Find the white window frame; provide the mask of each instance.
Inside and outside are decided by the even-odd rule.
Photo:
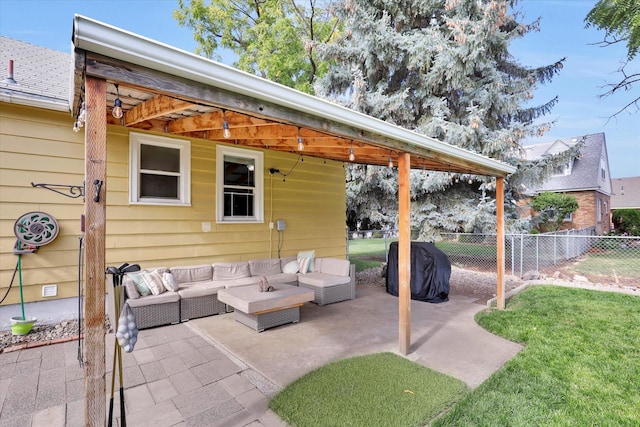
[[[600,162],[600,176],[601,180],[605,181],[606,179],[606,162],[604,157],[601,157]]]
[[[219,144],[216,148],[216,221],[219,223],[264,223],[264,153],[260,151],[232,147]],[[224,159],[225,155],[253,160],[255,166],[254,207],[254,215],[251,217],[224,217]]]
[[[129,155],[129,203],[143,205],[159,205],[190,206],[191,202],[191,187],[190,183],[191,171],[191,144],[189,140],[176,139],[147,134],[130,132]],[[179,150],[180,156],[180,170],[178,174],[166,172],[167,175],[179,176],[178,193],[178,199],[173,199],[142,197],[140,195],[140,183],[139,176],[142,171],[140,167],[141,145],[149,145],[165,147]]]

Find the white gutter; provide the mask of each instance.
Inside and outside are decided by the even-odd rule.
[[[66,112],[70,111],[69,103],[64,101],[57,101],[40,99],[18,94],[12,94],[0,93],[0,101],[4,102],[33,107],[56,111]]]
[[[306,113],[310,115],[375,133],[383,137],[470,162],[506,175],[515,172],[516,168],[504,163],[408,130],[344,107],[202,57],[80,15],[74,15],[73,44],[77,48],[188,79],[235,93]]]

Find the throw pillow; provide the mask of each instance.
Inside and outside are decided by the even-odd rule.
[[[151,291],[146,282],[141,272],[137,273],[128,273],[127,276],[133,281],[138,292],[142,296],[146,296],[151,295]]]
[[[126,275],[123,279],[122,284],[124,287],[126,292],[127,298],[132,299],[136,299],[140,297],[140,295],[133,280],[128,276],[130,275]]]
[[[296,274],[299,270],[299,266],[297,261],[292,261],[288,263],[283,267],[283,273],[290,274]]]
[[[301,258],[309,258],[309,261],[308,270],[303,272],[301,268],[300,270],[301,273],[311,272],[315,271],[314,264],[315,250],[310,250],[312,251],[303,251],[299,252],[297,256],[298,262],[299,264]]]
[[[165,272],[162,277],[162,281],[163,285],[167,291],[176,292],[178,291],[179,286],[176,281],[174,277],[171,273],[167,272]]]
[[[310,259],[309,257],[301,257],[303,258],[298,258],[298,262],[299,266],[298,270],[300,274],[305,274],[309,271]]]
[[[160,274],[155,271],[148,272],[143,270],[142,274],[145,282],[151,291],[152,295],[158,295],[164,292],[165,290]]]

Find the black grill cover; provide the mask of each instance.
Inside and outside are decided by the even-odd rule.
[[[411,299],[434,303],[448,302],[449,286],[449,281],[451,273],[451,265],[446,254],[437,248],[432,242],[411,242],[411,277],[410,281]],[[389,250],[386,283],[387,292],[397,297],[399,290],[398,277],[398,242],[392,242]]]

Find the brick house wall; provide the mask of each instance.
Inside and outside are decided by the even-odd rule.
[[[602,235],[610,231],[610,196],[594,191],[581,191],[579,192],[569,192],[569,194],[575,197],[579,207],[572,215],[571,221],[564,221],[559,230],[574,229],[580,229],[590,227],[594,227],[597,235]],[[537,213],[533,211],[529,205],[532,198],[528,197],[518,201],[518,208],[521,218],[537,216]],[[600,212],[598,212],[598,205],[600,205]]]

